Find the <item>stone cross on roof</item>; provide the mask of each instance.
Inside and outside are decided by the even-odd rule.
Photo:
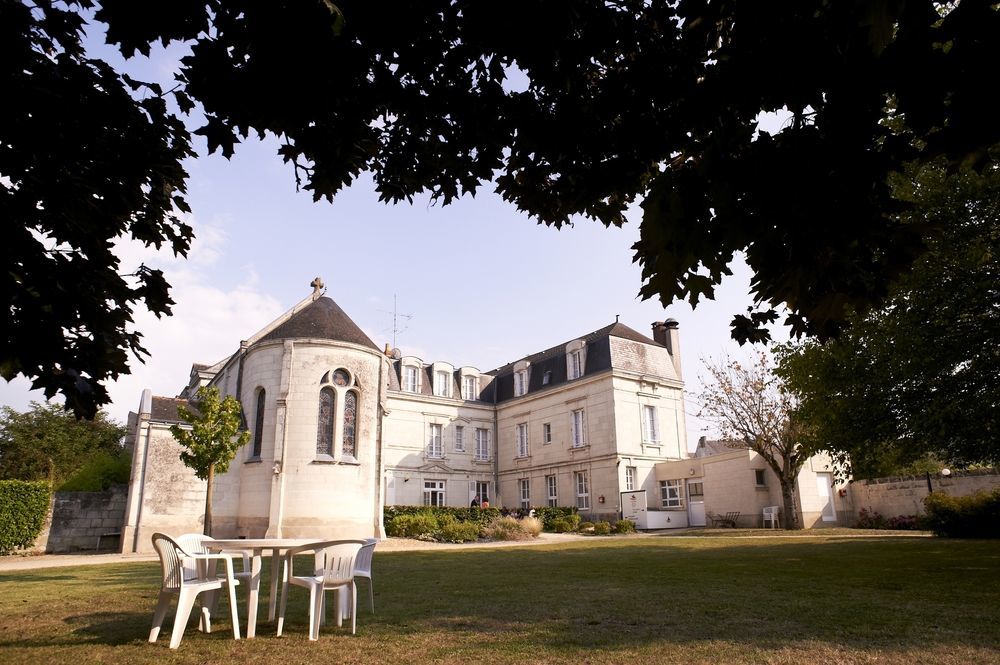
[[[311,283],[310,281],[310,286],[314,288],[313,295],[317,296],[321,293],[325,286],[321,278],[317,276]]]

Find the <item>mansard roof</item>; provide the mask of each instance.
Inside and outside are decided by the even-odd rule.
[[[497,394],[496,401],[501,402],[514,397],[513,374],[514,364],[527,360],[533,370],[530,372],[528,393],[567,382],[566,346],[571,342],[579,339],[584,341],[587,349],[584,377],[611,369],[612,365],[610,336],[666,349],[663,345],[619,322],[616,322],[581,337],[570,340],[496,369],[487,373],[496,377],[495,383]]]
[[[321,297],[305,307],[262,337],[259,341],[301,338],[327,339],[361,345],[378,351],[379,349],[351,318],[330,297]]]

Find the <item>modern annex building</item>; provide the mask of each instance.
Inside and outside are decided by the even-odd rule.
[[[232,355],[210,366],[194,364],[188,384],[177,397],[155,397],[145,390],[138,413],[130,417],[133,468],[121,545],[124,551],[148,549],[151,533],[200,530],[206,487],[178,459],[179,448],[168,427],[178,422],[176,407],[206,384],[240,400],[251,439],[225,474],[217,476],[213,504],[214,535],[218,537],[313,536],[364,537],[383,534],[381,517],[384,504],[468,506],[473,499],[504,507],[577,506],[586,515],[609,518],[618,514],[621,492],[647,489],[651,510],[663,507],[660,495],[670,485],[656,478],[656,463],[688,458],[677,323],[653,323],[652,339],[618,322],[490,371],[427,361],[376,345],[324,291],[317,278],[312,295],[244,341]],[[681,510],[671,524],[685,526],[688,517]]]

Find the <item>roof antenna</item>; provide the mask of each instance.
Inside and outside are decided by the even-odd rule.
[[[393,316],[392,333],[393,335],[392,348],[396,350],[397,346],[396,339],[398,334],[406,331],[408,327],[399,328],[399,319],[404,319],[408,321],[413,318],[413,314],[399,314],[397,310],[397,297],[395,293],[393,297],[394,307],[391,313]],[[386,310],[379,310],[388,313],[390,313]]]

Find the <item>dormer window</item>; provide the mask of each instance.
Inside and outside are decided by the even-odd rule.
[[[586,351],[585,342],[582,340],[576,340],[566,345],[567,375],[567,380],[573,380],[581,378],[585,374]]]
[[[514,373],[514,396],[523,396],[527,391],[527,371],[525,370]]]
[[[416,366],[405,366],[403,370],[403,391],[414,393],[418,392],[419,384],[418,382],[419,370]]]
[[[434,374],[434,396],[450,397],[450,388],[451,378],[450,373],[442,371],[436,371]]]
[[[468,400],[474,400],[478,399],[479,390],[478,387],[478,378],[474,376],[464,376],[462,383],[462,391],[463,399]]]

